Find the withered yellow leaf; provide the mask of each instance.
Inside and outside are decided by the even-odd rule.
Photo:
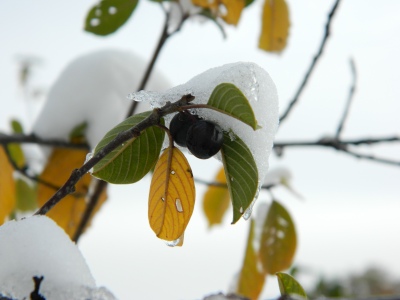
[[[247,244],[245,256],[242,268],[240,272],[237,287],[237,293],[246,297],[250,299],[258,299],[259,296],[263,288],[265,281],[265,274],[262,269],[262,267],[258,267],[258,256],[254,248],[254,229],[255,225],[253,220],[251,220],[250,227]]]
[[[204,196],[203,203],[203,209],[205,214],[208,221],[209,227],[222,222],[222,219],[229,206],[230,200],[228,188],[225,186],[210,186],[206,192]],[[223,166],[217,174],[214,180],[215,183],[223,185],[226,185],[226,179],[225,174]]]
[[[72,238],[80,222],[87,205],[86,198],[92,178],[89,174],[85,174],[75,186],[75,192],[65,197],[54,207],[46,215],[51,218]],[[85,150],[67,149],[54,149],[49,158],[47,164],[40,177],[43,181],[50,183],[54,186],[61,187],[69,177],[73,170],[80,167],[84,163],[87,152]],[[38,189],[38,207],[42,207],[56,191],[55,189],[39,182]],[[106,199],[106,191],[100,197],[95,210],[96,212]]]
[[[7,216],[14,210],[16,202],[15,189],[15,184],[13,176],[13,168],[9,162],[4,148],[0,145],[0,225],[3,224]]]
[[[192,0],[193,4],[210,10],[214,17],[221,17],[227,24],[236,25],[239,21],[242,11],[245,6],[245,0],[210,0],[212,1],[204,0]],[[223,10],[220,8],[223,7]]]
[[[290,23],[289,22],[289,14],[287,5],[285,0],[265,0],[263,9],[262,22],[262,28],[260,37],[259,42],[259,48],[271,52],[281,52],[286,46]]]
[[[182,236],[191,217],[194,208],[195,198],[195,189],[192,171],[187,160],[181,151],[174,147],[165,150],[160,157],[155,167],[150,187],[148,209],[148,217],[151,228],[160,239],[171,241],[178,239]]]

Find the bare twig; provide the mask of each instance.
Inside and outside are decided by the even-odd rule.
[[[396,166],[400,166],[400,161],[397,161],[370,155],[361,154],[353,151],[354,150],[349,150],[348,146],[353,146],[368,145],[386,143],[396,142],[400,142],[400,136],[392,136],[390,137],[374,138],[370,138],[350,140],[342,140],[334,138],[325,138],[314,141],[308,141],[286,142],[275,142],[273,147],[281,150],[288,147],[323,147],[332,148],[357,158],[364,159],[377,162]]]
[[[336,134],[336,138],[339,139],[344,127],[344,125],[347,119],[349,111],[353,98],[356,88],[357,76],[356,67],[353,59],[350,59],[350,64],[353,81],[352,85],[350,89],[345,109],[341,120],[338,126]]]
[[[82,149],[89,150],[90,148],[87,143],[73,143],[58,139],[44,139],[32,134],[28,135],[20,134],[14,134],[10,135],[2,133],[0,133],[0,145],[6,145],[11,143],[22,144],[33,144],[45,146],[49,146],[61,148]]]
[[[212,182],[204,180],[198,178],[194,178],[195,182],[201,184],[209,186],[219,187],[224,188],[228,188],[227,184],[216,182]],[[262,185],[261,188],[261,189],[265,189],[268,190],[276,186],[276,184],[270,184],[266,185]]]
[[[336,0],[335,4],[334,4],[330,13],[329,13],[327,22],[325,28],[325,33],[318,51],[314,57],[308,70],[303,79],[303,80],[293,98],[289,104],[285,111],[280,118],[280,123],[282,123],[290,113],[294,106],[298,101],[317,63],[322,54],[329,36],[330,34],[330,28],[333,17],[336,11],[339,4],[340,0]]]
[[[151,126],[159,124],[160,118],[166,115],[179,111],[180,107],[186,105],[195,98],[191,95],[185,95],[179,100],[173,103],[169,102],[163,107],[158,109],[154,109],[152,113],[148,117],[131,128],[118,134],[119,135],[103,148],[96,153],[93,157],[83,164],[80,168],[73,171],[69,178],[59,190],[34,214],[36,215],[44,215],[62,199],[69,194],[74,193],[76,183],[88,172],[102,159],[121,144],[135,137],[138,137],[142,131]]]

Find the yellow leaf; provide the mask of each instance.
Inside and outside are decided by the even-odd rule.
[[[265,0],[263,10],[261,35],[259,41],[259,48],[260,48],[266,51],[275,52],[281,52],[286,46],[290,23],[289,22],[289,14],[287,5],[285,0]]]
[[[228,24],[236,25],[239,21],[242,11],[245,6],[245,0],[210,0],[212,1],[204,0],[192,0],[193,4],[210,10],[212,14],[216,17],[220,17]]]
[[[64,198],[54,207],[46,215],[51,218],[72,238],[80,222],[87,205],[86,198],[92,178],[89,174],[85,174],[82,178],[76,185],[74,193],[69,195]],[[84,163],[87,152],[85,150],[55,149],[50,156],[46,166],[39,178],[44,181],[52,184],[53,186],[60,187],[65,183],[74,169],[79,167]],[[47,202],[52,195],[57,191],[53,188],[41,183],[38,186],[38,206],[40,207]],[[95,210],[96,212],[107,198],[105,190],[100,197]]]
[[[16,202],[15,189],[15,183],[13,177],[13,168],[9,162],[4,148],[0,145],[0,225],[3,224],[7,216],[14,210]]]
[[[258,256],[255,250],[253,245],[254,241],[254,222],[252,219],[251,221],[245,256],[243,264],[241,271],[239,275],[239,279],[237,287],[237,293],[246,297],[250,299],[258,299],[259,296],[263,288],[265,280],[265,274],[262,269],[262,267],[258,267]]]
[[[222,219],[229,206],[230,201],[229,192],[227,187],[221,186],[210,186],[206,192],[204,196],[203,203],[203,209],[208,221],[210,227],[216,224],[220,224],[222,221]],[[217,183],[226,185],[226,179],[225,174],[223,166],[217,174],[214,180]]]
[[[156,165],[151,182],[149,197],[148,216],[150,225],[152,229],[158,237],[164,240],[171,241],[178,239],[182,236],[193,212],[195,200],[195,189],[192,171],[188,162],[182,152],[178,149],[174,147],[166,149],[160,157]]]

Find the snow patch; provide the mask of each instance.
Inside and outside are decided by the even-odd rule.
[[[131,103],[126,97],[129,91],[137,89],[147,65],[143,59],[131,52],[118,50],[102,50],[84,55],[71,62],[65,69],[51,88],[46,101],[33,126],[33,133],[43,138],[55,138],[67,140],[72,129],[77,125],[87,122],[88,126],[86,133],[89,144],[93,148],[107,132],[125,118]],[[147,86],[151,90],[163,90],[170,87],[167,80],[155,70]],[[148,106],[142,104],[136,112],[149,110]]]
[[[256,117],[258,124],[262,128],[255,131],[252,128],[233,118],[209,109],[197,109],[195,113],[204,118],[220,125],[223,130],[228,132],[232,131],[244,141],[251,151],[257,164],[259,176],[259,183],[263,182],[268,169],[268,158],[272,149],[274,136],[278,127],[279,118],[278,97],[276,87],[268,73],[255,63],[238,62],[211,69],[193,78],[186,83],[173,88],[167,91],[162,93],[142,91],[130,95],[139,101],[148,101],[152,107],[160,107],[164,105],[169,101],[173,102],[178,100],[184,95],[189,93],[195,96],[194,104],[206,104],[212,92],[217,85],[221,83],[231,83],[240,89],[250,102]],[[166,117],[166,126],[168,126],[173,114]],[[221,156],[215,156],[221,161]],[[167,146],[167,139],[164,145]]]
[[[30,299],[29,295],[34,289],[33,277],[44,277],[39,289],[39,293],[48,299],[116,299],[106,288],[97,288],[95,282],[85,261],[79,250],[62,229],[52,220],[44,216],[34,216],[21,220],[8,222],[0,227],[0,295],[16,299]]]

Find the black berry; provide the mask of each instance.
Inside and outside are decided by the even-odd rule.
[[[186,138],[186,143],[187,147],[192,154],[198,158],[203,159],[207,159],[213,156],[221,149],[223,142],[223,134],[222,130],[220,126],[212,122],[204,120],[200,120],[189,127]]]
[[[193,115],[188,112],[178,112],[173,118],[170,123],[170,132],[174,140],[178,145],[182,147],[186,147],[186,138],[189,127],[198,121],[201,120],[197,115]]]

